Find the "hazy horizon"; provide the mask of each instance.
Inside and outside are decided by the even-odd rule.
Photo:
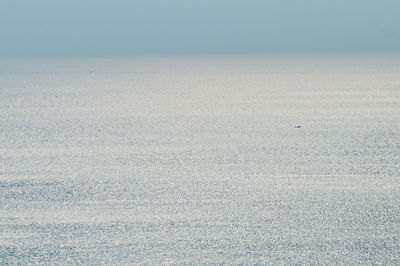
[[[183,265],[187,264],[294,265],[400,265],[400,15],[400,1],[259,0],[186,1],[182,0],[84,0],[55,1],[2,0],[0,6],[0,265],[99,265]]]
[[[55,2],[48,0],[32,1],[22,0],[20,1],[3,1],[0,5],[0,58],[27,57],[135,56],[140,55],[231,54],[339,53],[360,52],[382,52],[399,51],[400,43],[400,17],[397,13],[400,8],[400,2],[392,0],[376,1],[363,1],[359,0],[348,2],[342,0],[333,2],[325,1],[293,1],[289,3],[285,1],[199,1],[187,2],[182,0],[162,1],[90,1],[80,2],[76,0]]]

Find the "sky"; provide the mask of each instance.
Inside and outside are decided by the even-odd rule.
[[[320,53],[382,51],[400,51],[400,0],[201,0],[34,0],[0,0],[0,57],[83,56],[117,56],[179,54],[236,54],[273,53]]]

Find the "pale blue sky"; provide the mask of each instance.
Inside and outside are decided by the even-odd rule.
[[[393,51],[400,50],[400,0],[202,0],[66,0],[0,0],[0,57],[49,56],[108,56],[173,54],[264,53],[303,53],[377,51]]]

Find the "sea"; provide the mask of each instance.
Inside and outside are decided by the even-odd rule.
[[[202,265],[241,264],[276,265],[311,264],[365,264],[400,265],[400,53],[359,53],[351,54],[254,55],[221,55],[0,59],[0,265],[134,265],[185,264]]]

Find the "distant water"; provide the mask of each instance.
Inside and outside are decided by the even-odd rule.
[[[0,264],[184,264],[224,263],[229,264],[400,264],[400,55],[387,55],[194,57],[35,59],[0,60]]]

